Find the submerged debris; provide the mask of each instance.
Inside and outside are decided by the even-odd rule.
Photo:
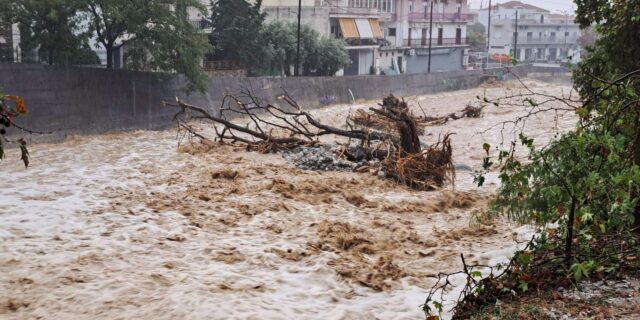
[[[218,141],[240,142],[247,144],[247,149],[262,152],[283,152],[283,157],[296,166],[303,169],[326,171],[368,171],[420,190],[431,190],[455,181],[455,168],[452,163],[452,146],[448,134],[431,146],[424,145],[419,138],[424,132],[424,123],[443,121],[465,117],[475,117],[480,115],[482,109],[466,108],[460,116],[454,114],[444,117],[431,118],[415,116],[404,99],[399,99],[392,95],[385,97],[379,107],[360,110],[346,119],[347,128],[334,127],[323,123],[304,110],[294,99],[285,93],[280,99],[288,105],[282,106],[261,103],[250,91],[244,91],[241,96],[228,95],[219,115],[212,114],[202,108],[178,101],[178,106],[182,110],[175,117],[180,127],[190,134],[203,140],[209,140],[188,124],[192,112],[196,118],[213,122]],[[340,145],[338,141],[324,145],[319,143],[319,136],[331,135],[349,139],[348,143]],[[227,119],[226,114],[244,115],[250,121],[246,126]]]
[[[297,167],[306,170],[333,171],[353,171],[359,164],[347,160],[339,159],[336,153],[337,146],[327,145],[314,145],[312,146],[299,146],[293,149],[285,151],[283,154],[283,158]]]

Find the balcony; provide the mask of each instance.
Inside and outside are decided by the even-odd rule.
[[[197,30],[203,30],[209,28],[211,28],[211,26],[209,22],[203,19],[199,20],[188,20],[189,24]]]
[[[434,38],[432,41],[432,47],[445,47],[464,46],[468,46],[468,38]],[[405,47],[410,47],[414,48],[427,47],[429,46],[429,39],[421,38],[414,39],[404,39],[403,43]]]
[[[329,13],[331,18],[376,18],[380,20],[386,21],[393,20],[394,14],[390,12],[382,12],[378,9],[366,8],[342,7],[331,7]]]
[[[547,26],[551,27],[556,26],[564,26],[577,27],[578,25],[573,20],[567,19],[566,21],[562,21],[556,20],[555,21],[547,20],[541,21],[537,19],[519,19],[518,21],[518,25],[523,26]],[[512,24],[515,24],[515,20],[511,19]]]
[[[578,38],[573,36],[567,37],[565,38],[562,34],[562,36],[551,37],[539,38],[527,38],[521,37],[523,36],[518,37],[518,44],[526,45],[529,44],[572,44],[576,43]]]
[[[469,14],[459,13],[439,13],[433,12],[433,22],[468,22],[473,20],[473,15]],[[429,12],[411,12],[408,17],[410,22],[429,22],[430,18]]]

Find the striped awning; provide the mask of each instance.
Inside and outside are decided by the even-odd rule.
[[[351,18],[339,18],[339,23],[342,33],[342,34],[345,39],[354,38],[360,38],[360,35],[356,26],[356,24],[355,19]]]
[[[360,38],[365,39],[370,39],[374,38],[370,23],[369,23],[368,19],[355,19],[355,22]]]
[[[369,19],[370,28],[371,28],[373,35],[373,36],[375,39],[379,39],[383,38],[383,36],[379,23],[378,19]]]
[[[342,31],[343,37],[347,39],[359,38],[364,39],[379,39],[383,38],[383,36],[379,23],[378,19],[373,18],[369,19],[340,18],[339,18],[339,24]]]

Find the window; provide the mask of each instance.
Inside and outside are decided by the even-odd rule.
[[[570,32],[565,32],[565,37],[569,37],[570,36]]]
[[[555,32],[551,32],[550,35],[550,40],[554,41],[556,37],[556,33]]]
[[[381,12],[393,12],[394,8],[393,7],[393,0],[348,0],[347,3],[348,7],[359,8],[363,8],[376,9]],[[324,6],[334,6],[333,1],[324,1]]]
[[[527,32],[526,36],[527,40],[532,40],[533,36],[533,33],[531,32]]]
[[[542,32],[539,32],[539,39],[542,39],[543,37],[543,36]]]
[[[396,35],[396,28],[389,28],[388,31],[388,36],[395,37]]]

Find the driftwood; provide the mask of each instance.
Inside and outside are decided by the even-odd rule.
[[[345,120],[347,129],[324,124],[306,111],[285,91],[279,99],[284,105],[264,103],[248,90],[244,90],[238,95],[226,95],[218,113],[214,114],[201,107],[192,105],[179,100],[175,103],[164,103],[180,109],[174,118],[180,128],[208,143],[214,141],[234,143],[238,142],[245,143],[249,149],[264,152],[274,152],[303,145],[317,144],[321,136],[330,135],[339,136],[360,142],[346,145],[341,149],[341,155],[348,160],[358,162],[362,160],[378,160],[378,168],[386,176],[416,189],[429,190],[449,182],[453,182],[454,170],[451,160],[451,145],[448,135],[434,145],[423,150],[419,137],[423,132],[419,118],[412,114],[406,102],[390,95],[384,99],[379,108],[370,108],[369,112],[359,111],[360,119],[351,117]],[[212,140],[194,128],[189,122],[194,119],[213,123],[216,137]]]
[[[277,145],[283,148],[288,148],[317,142],[318,137],[325,135],[336,135],[363,141],[386,140],[390,138],[389,134],[362,130],[348,130],[323,124],[301,108],[286,92],[280,99],[286,103],[288,107],[282,107],[272,104],[264,104],[249,91],[245,90],[239,96],[227,94],[224,98],[218,115],[213,114],[201,107],[186,103],[177,99],[177,104],[165,102],[165,105],[181,108],[180,112],[173,119],[178,122],[179,126],[194,135],[203,138],[200,134],[191,127],[183,116],[189,111],[194,114],[191,118],[195,119],[208,120],[221,125],[221,130],[214,126],[218,142],[243,142],[254,148],[265,145]],[[247,125],[241,125],[228,118],[248,118],[251,122]]]
[[[447,115],[439,117],[430,117],[426,116],[417,118],[417,121],[425,125],[442,125],[446,123],[450,120],[456,120],[461,119],[466,117],[471,118],[479,118],[481,115],[485,105],[475,107],[468,104],[465,108],[457,113],[451,113]]]

